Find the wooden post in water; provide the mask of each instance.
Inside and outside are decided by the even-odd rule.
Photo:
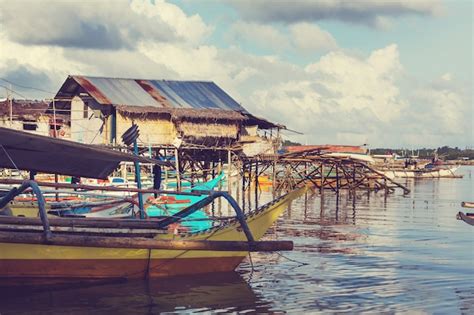
[[[245,189],[246,179],[245,175],[246,171],[246,166],[245,161],[242,161],[242,209],[245,213]]]
[[[340,182],[339,181],[339,167],[337,163],[336,164],[336,194],[339,195]]]
[[[180,191],[181,189],[181,178],[180,174],[179,159],[178,149],[176,147],[174,150],[175,158],[176,176],[177,190]]]
[[[227,188],[229,193],[231,193],[231,177],[232,165],[232,161],[231,150],[229,149],[227,150],[228,156],[228,173],[227,180],[228,186]]]
[[[236,199],[235,197],[236,202],[239,202],[240,198],[240,187],[241,183],[240,176],[240,172],[238,171],[240,168],[240,164],[239,159],[236,163],[237,178],[235,182],[236,182]]]
[[[356,186],[356,167],[355,163],[352,163],[353,168],[352,171],[352,182],[353,192],[355,196]]]
[[[168,171],[168,167],[165,167],[165,174],[164,183],[164,187],[168,188],[168,180],[169,176]],[[167,149],[162,150],[164,151],[164,157],[166,161],[167,159]]]
[[[137,186],[137,190],[142,188],[141,181],[141,174],[140,165],[138,161],[134,161],[135,169],[135,178]],[[139,208],[140,219],[145,219],[145,212],[143,200],[143,195],[140,191],[138,194]],[[139,154],[137,140],[134,140],[133,145],[134,149],[134,153],[137,157]]]
[[[276,156],[274,156],[272,163],[272,192],[273,198],[275,198],[276,180]]]
[[[325,163],[321,162],[321,166],[320,167],[321,171],[320,186],[320,193],[321,197],[323,196],[325,180],[324,168],[324,164]]]
[[[252,176],[252,163],[253,162],[249,161],[248,166],[249,167],[248,172],[248,191],[247,189],[248,197],[249,210],[253,209],[252,208],[251,203],[251,194]]]
[[[215,162],[213,161],[209,163],[211,168],[212,168],[211,172],[211,176],[212,178],[210,179],[214,179],[215,177]],[[215,216],[215,202],[212,202],[211,208],[212,216]]]
[[[255,208],[258,208],[258,195],[259,183],[258,176],[259,178],[258,169],[259,164],[258,159],[256,159],[255,166]]]
[[[56,113],[55,100],[54,97],[52,101],[53,109],[53,137],[56,138],[57,138],[56,120]],[[55,183],[58,183],[58,174],[56,174],[54,175],[55,181]],[[56,202],[57,201],[59,201],[59,196],[57,192],[55,195]],[[56,190],[58,189],[56,188],[55,188]]]

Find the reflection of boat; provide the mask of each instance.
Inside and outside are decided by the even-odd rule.
[[[165,312],[175,312],[178,308],[182,312],[191,313],[196,310],[216,311],[220,310],[228,313],[231,309],[233,313],[251,310],[260,313],[271,313],[267,304],[260,301],[248,283],[241,276],[234,272],[216,274],[212,276],[173,277],[156,280],[134,280],[126,282],[121,281],[112,283],[98,285],[66,283],[53,286],[42,286],[26,288],[22,286],[17,289],[11,286],[2,289],[0,283],[0,301],[3,312],[10,313],[29,312],[37,313],[49,312],[53,307],[56,313],[80,313],[85,314],[98,312],[103,313],[122,313],[133,314],[140,310],[151,314]]]
[[[223,272],[234,270],[250,251],[290,250],[293,245],[288,241],[258,241],[293,200],[305,192],[305,187],[293,191],[255,210],[244,214],[234,199],[227,192],[210,192],[207,197],[171,216],[159,220],[75,218],[48,218],[45,207],[45,200],[39,187],[43,186],[67,189],[78,188],[82,189],[119,191],[125,189],[142,194],[150,191],[138,189],[47,183],[39,183],[32,180],[0,180],[1,184],[22,185],[13,189],[0,200],[0,209],[16,197],[31,188],[37,200],[41,218],[0,216],[0,279],[19,279],[23,282],[30,280],[53,279],[126,279]],[[158,163],[162,162],[111,150],[7,129],[0,127],[0,137],[5,154],[0,154],[0,167],[12,167],[13,162],[17,169],[33,170],[85,177],[105,178],[123,161]],[[213,202],[217,198],[226,198],[237,215],[223,218],[219,225],[198,233],[178,231],[173,227],[193,213]]]
[[[474,202],[461,202],[461,206],[465,208],[474,208]]]
[[[387,170],[381,171],[384,175],[391,179],[396,178],[447,178],[460,177],[460,175],[455,175],[455,172],[458,170],[459,166],[451,166],[453,167],[441,168],[433,168],[411,169],[399,169]]]
[[[456,217],[459,220],[461,220],[471,225],[474,225],[474,213],[468,213],[464,214],[463,212],[459,212]]]

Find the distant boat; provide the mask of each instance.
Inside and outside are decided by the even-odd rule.
[[[464,214],[463,212],[459,212],[456,217],[459,220],[461,220],[471,225],[474,225],[474,213],[468,213]]]
[[[391,179],[396,178],[446,178],[463,177],[460,175],[456,175],[455,173],[459,168],[461,166],[454,166],[446,168],[432,168],[410,169],[399,169],[387,170],[381,171],[384,175]]]
[[[462,202],[461,205],[462,207],[467,208],[474,208],[474,202]]]

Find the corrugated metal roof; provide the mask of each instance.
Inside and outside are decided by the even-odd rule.
[[[144,80],[95,77],[83,76],[71,76],[67,79],[71,79],[76,82],[99,103],[105,105],[115,105],[146,106],[172,108],[215,109],[230,110],[247,113],[246,110],[213,82],[191,81]],[[67,84],[65,83],[62,88],[66,88]]]

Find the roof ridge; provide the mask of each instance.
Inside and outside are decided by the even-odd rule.
[[[135,81],[140,80],[152,81],[173,82],[186,82],[205,83],[210,83],[217,84],[213,81],[201,80],[179,80],[171,79],[173,80],[165,79],[160,79],[140,78],[136,78],[116,77],[101,76],[74,74],[72,74],[68,76],[73,78],[76,77],[92,78],[101,79],[125,80],[131,80]]]

